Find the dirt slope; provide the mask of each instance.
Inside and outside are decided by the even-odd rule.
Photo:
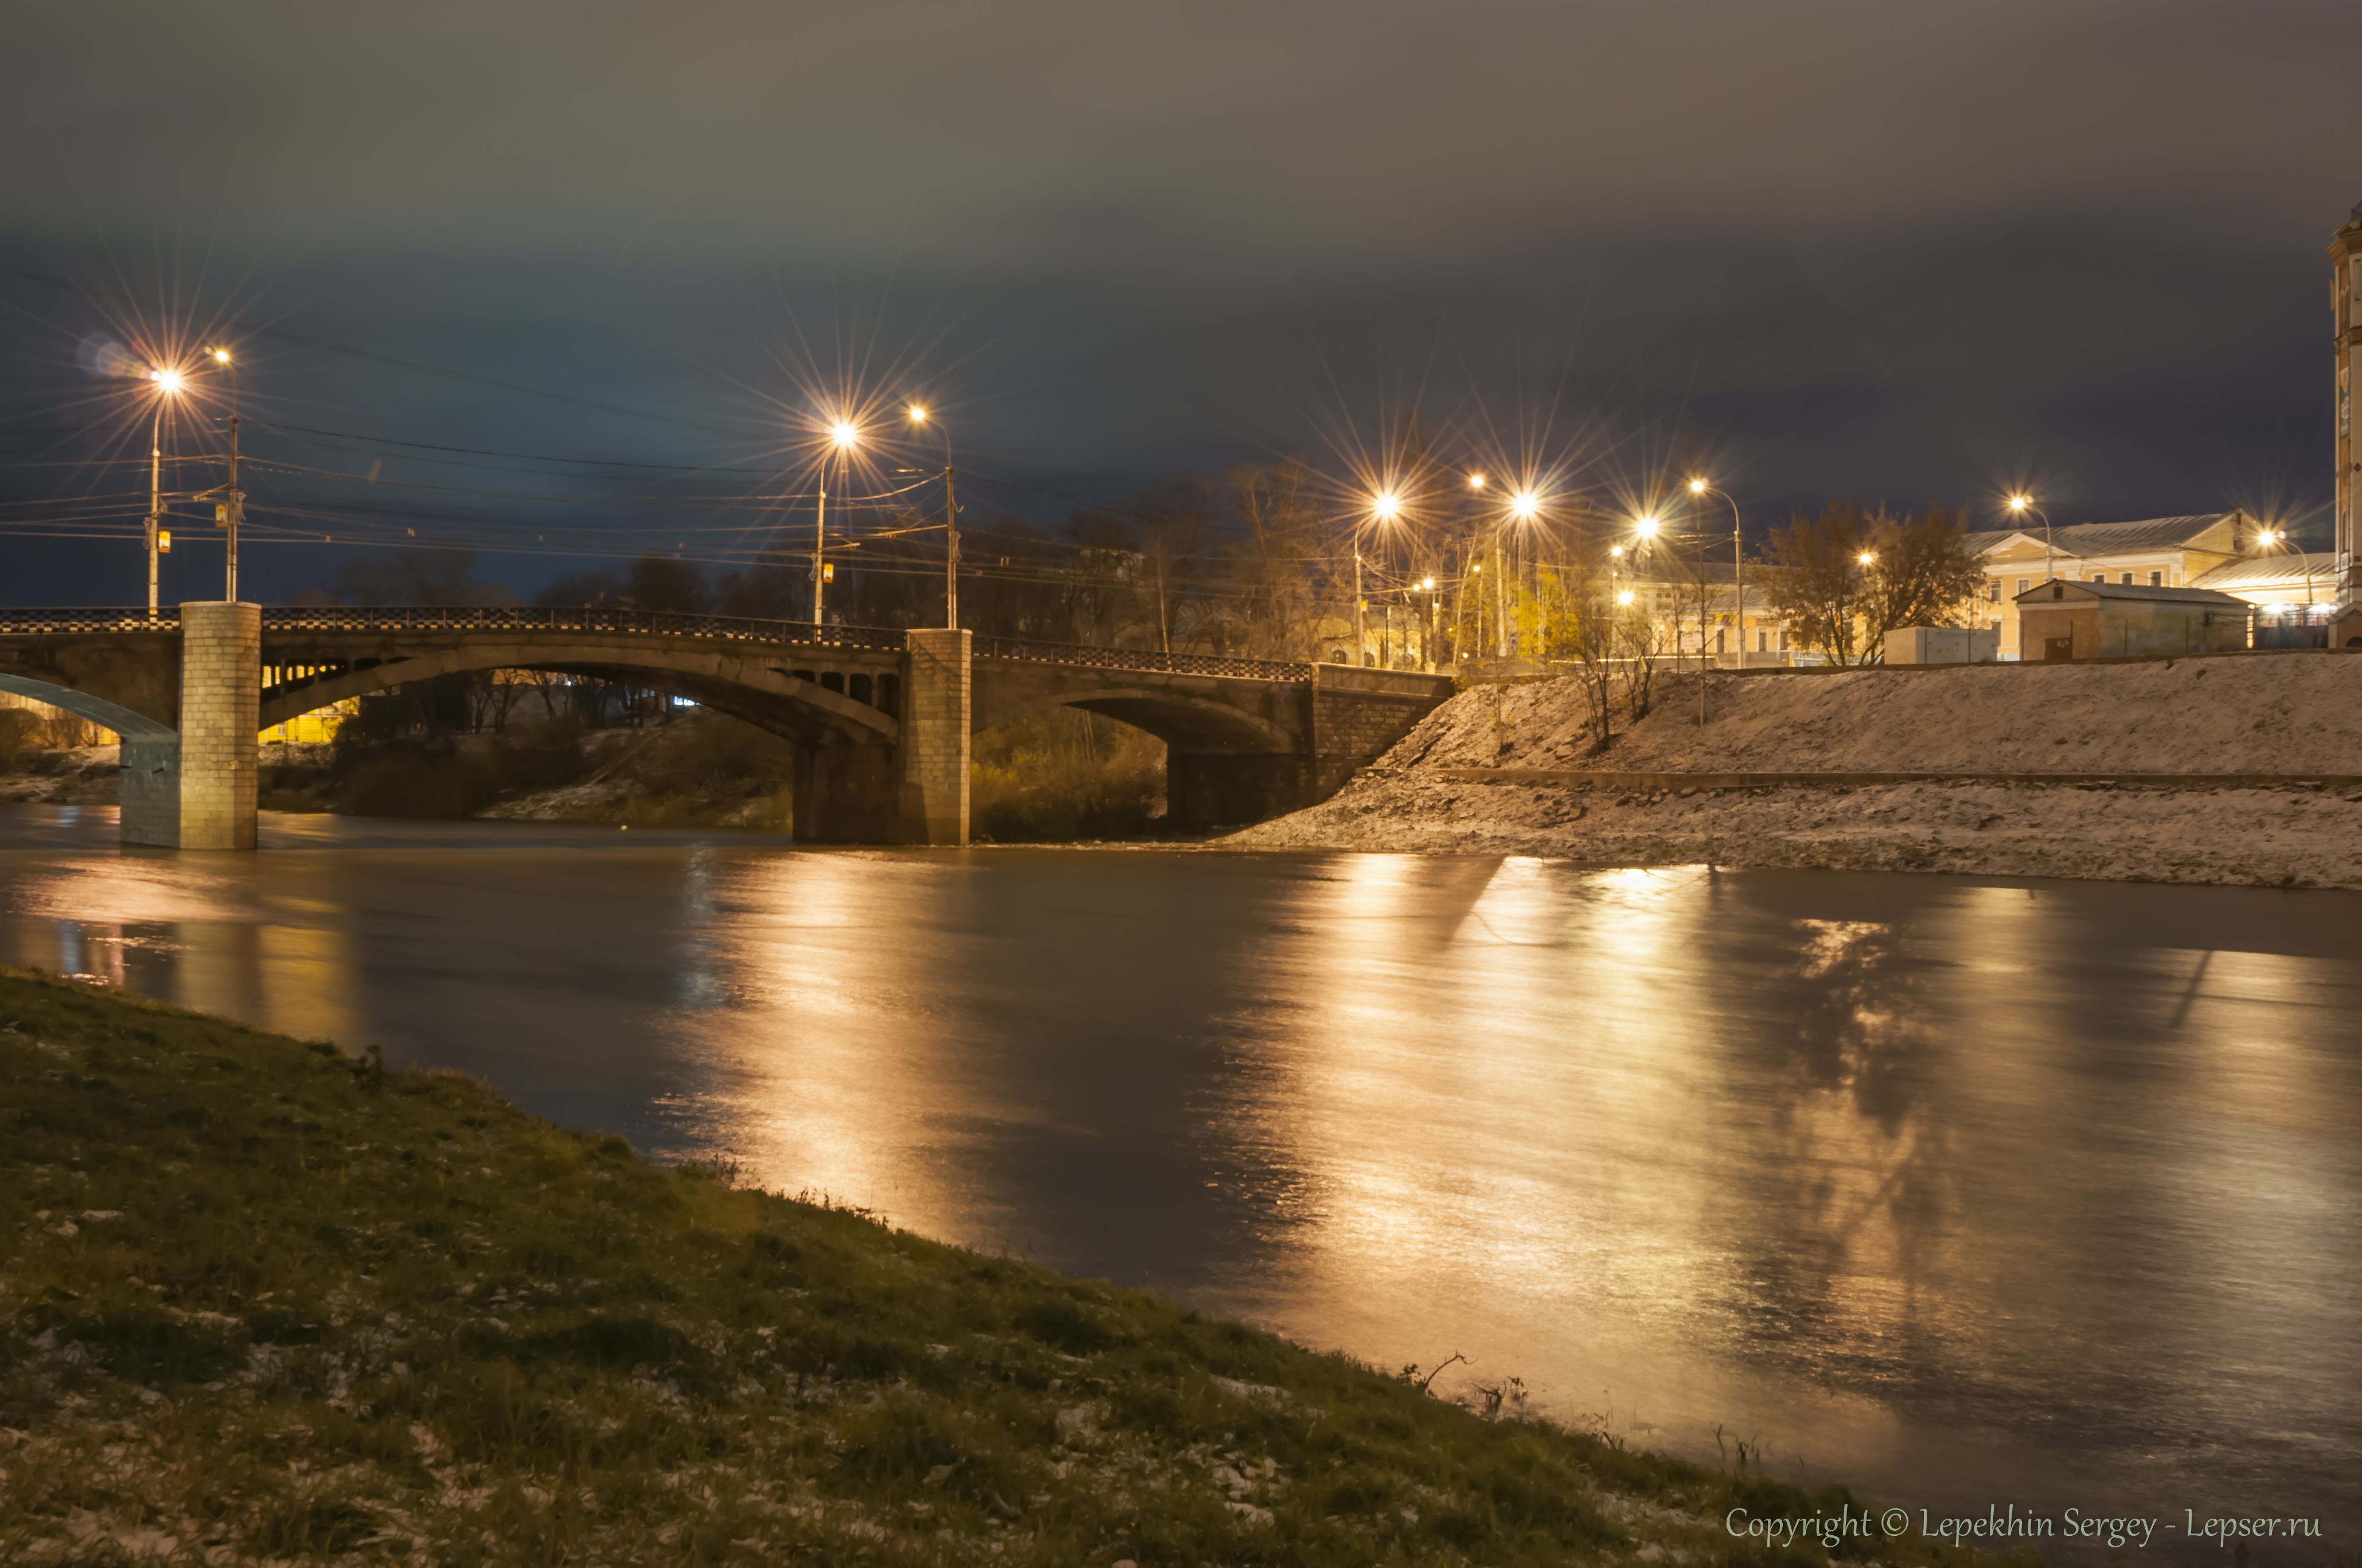
[[[1445,769],[1536,768],[1638,772],[1948,771],[2050,773],[2362,773],[2362,658],[2317,654],[2178,660],[2169,665],[2013,666],[1713,679],[1705,725],[1697,724],[1695,678],[1666,683],[1656,712],[1594,756],[1585,692],[1574,679],[1467,691],[1452,699],[1332,801],[1221,841],[1241,848],[1345,848],[1542,855],[1605,865],[1698,864],[1924,870],[2126,880],[2362,888],[2362,792],[2292,787],[2197,790],[1987,783],[1650,792],[1450,780]]]

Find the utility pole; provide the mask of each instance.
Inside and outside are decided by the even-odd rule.
[[[226,529],[226,568],[225,602],[235,602],[237,599],[238,549],[238,527],[242,520],[242,494],[237,486],[238,442],[239,419],[233,414],[229,422],[228,479],[216,505],[216,523]]]
[[[1363,567],[1357,541],[1353,548],[1353,581],[1355,639],[1354,660],[1357,667],[1366,662],[1365,601],[1363,597]],[[1160,605],[1162,591],[1162,563],[1160,558]]]
[[[162,411],[160,403],[151,430],[151,473],[150,503],[145,524],[145,538],[147,560],[147,610],[149,620],[157,619],[159,612],[159,552],[161,514],[160,493],[160,415]]]
[[[956,580],[959,554],[954,469],[948,462],[944,471],[945,488],[947,543],[946,558],[946,627],[957,630],[958,615]]]
[[[1168,657],[1171,653],[1166,578],[1167,536],[1164,525],[1159,523],[1156,539],[1156,558],[1160,644],[1160,652]]]
[[[823,624],[823,577],[826,458],[821,463],[814,543],[811,562],[812,599],[812,624],[816,636]]]

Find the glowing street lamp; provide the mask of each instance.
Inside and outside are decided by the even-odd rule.
[[[1520,522],[1529,522],[1538,516],[1540,508],[1540,498],[1533,491],[1526,490],[1517,493],[1512,502],[1511,515]]]
[[[1363,581],[1363,558],[1359,550],[1360,527],[1356,525],[1352,542],[1354,577],[1353,587],[1356,639],[1355,657],[1358,663],[1368,662],[1366,633],[1366,607]],[[1380,524],[1392,524],[1400,516],[1401,503],[1398,494],[1391,489],[1378,491],[1370,498],[1369,510],[1372,517]]]
[[[1481,491],[1485,489],[1487,483],[1486,476],[1479,470],[1468,475],[1468,485],[1471,490]]]
[[[2257,543],[2267,549],[2275,547],[2298,549],[2305,574],[2305,603],[2309,607],[2313,602],[2309,552],[2295,543],[2286,528],[2266,528],[2257,535]]]
[[[160,553],[169,549],[169,536],[161,531],[160,460],[160,420],[168,403],[183,392],[186,379],[182,371],[172,367],[153,367],[146,377],[157,391],[155,412],[151,424],[151,473],[150,503],[144,528],[147,557],[147,607],[149,619],[155,619],[159,612]]]
[[[1875,558],[1872,552],[1865,550],[1860,553],[1857,558],[1858,564],[1866,568],[1873,564]]]
[[[1734,632],[1738,641],[1738,666],[1743,669],[1747,660],[1746,629],[1744,613],[1744,571],[1743,541],[1739,511],[1735,499],[1703,477],[1693,477],[1687,483],[1693,496],[1720,495],[1730,505],[1733,514],[1734,582]]]
[[[811,561],[812,591],[812,624],[816,636],[823,624],[824,571],[824,542],[827,458],[825,453],[821,465],[814,546]],[[849,465],[850,453],[860,440],[861,433],[857,425],[840,418],[831,423],[829,433],[842,461]]]
[[[2042,508],[2036,504],[2031,496],[2022,492],[2011,495],[2007,500],[2008,510],[2014,514],[2020,514],[2031,511],[2043,521],[2046,534],[2046,581],[2055,580],[2055,548],[2053,543],[2050,521]]]
[[[946,628],[957,628],[956,575],[958,558],[955,477],[948,427],[935,421],[944,433],[945,462],[943,475],[945,487],[946,546]],[[907,408],[907,418],[913,426],[924,427],[933,417],[922,403],[913,402]],[[851,427],[840,424],[838,430],[842,432]]]

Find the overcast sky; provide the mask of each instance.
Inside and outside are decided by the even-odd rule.
[[[1672,450],[1700,456],[1765,521],[1824,497],[1983,506],[2007,483],[2037,484],[2063,520],[2321,503],[2330,480],[2326,240],[2362,194],[2362,6],[2325,3],[1426,5],[522,6],[475,2],[376,7],[84,4],[20,9],[0,58],[0,428],[50,433],[117,416],[122,394],[76,368],[77,344],[181,313],[243,344],[242,399],[262,419],[395,439],[642,461],[763,462],[809,404],[812,371],[946,402],[964,463],[1064,493],[1104,494],[1165,474],[1293,451],[1335,456],[1414,400],[1439,426],[1550,456],[1582,447],[1592,480],[1633,482]],[[119,599],[72,580],[122,547],[0,538],[41,598]],[[20,434],[0,445],[17,462],[82,454],[70,436]],[[327,558],[289,550],[257,566],[268,584],[296,587]],[[55,473],[16,467],[6,494],[45,495]],[[519,558],[500,569],[521,584],[563,563]]]

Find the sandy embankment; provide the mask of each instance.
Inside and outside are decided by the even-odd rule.
[[[2128,781],[2143,772],[2362,776],[2362,657],[2305,654],[2186,659],[2158,664],[1985,667],[1712,679],[1705,725],[1697,724],[1695,678],[1666,681],[1653,714],[1594,756],[1586,692],[1575,679],[1477,690],[1456,696],[1331,801],[1224,839],[1235,848],[1315,847],[1540,855],[1616,865],[1680,864],[1906,870],[2180,882],[2362,888],[2362,790],[2296,786],[2192,790],[2145,787]],[[1465,769],[1591,769],[1628,772],[1970,772],[2122,774],[2118,785],[1936,783],[1687,791],[1462,781],[1445,775]]]

